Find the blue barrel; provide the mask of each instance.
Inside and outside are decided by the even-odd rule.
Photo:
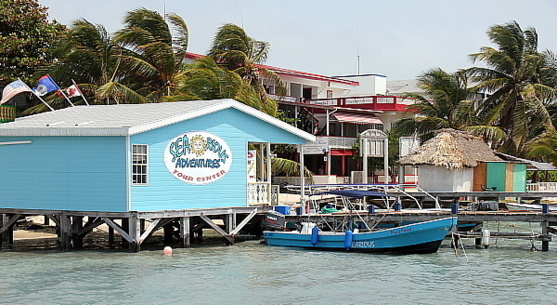
[[[542,213],[544,214],[548,214],[549,212],[549,204],[544,203],[543,205],[542,203]]]
[[[304,213],[303,214],[303,209],[302,207],[298,207],[297,209],[296,207],[296,214],[299,215],[303,215]]]
[[[317,227],[313,227],[312,230],[311,240],[311,244],[314,246],[318,243],[319,239],[319,228]]]
[[[371,204],[371,205],[368,206],[368,214],[375,214],[375,206]]]
[[[455,215],[458,214],[459,204],[457,203],[453,203],[451,206],[451,214]]]
[[[345,233],[345,238],[344,243],[346,250],[350,250],[352,245],[353,237],[353,232],[350,230],[346,230]]]

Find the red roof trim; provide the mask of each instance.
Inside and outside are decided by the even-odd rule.
[[[360,82],[342,79],[333,77],[316,74],[287,69],[281,68],[265,65],[259,65],[259,67],[266,69],[272,70],[278,74],[295,76],[308,79],[333,82],[347,85],[358,86]],[[185,57],[191,59],[197,59],[205,56],[193,53],[186,53]]]

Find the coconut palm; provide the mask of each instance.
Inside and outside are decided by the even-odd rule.
[[[163,98],[164,101],[195,100],[204,99],[204,100],[213,99],[232,98],[252,107],[261,110],[259,101],[259,97],[252,87],[245,83],[237,73],[228,70],[216,64],[211,57],[202,57],[186,67],[185,71],[176,80],[176,88],[173,96]]]
[[[534,28],[522,30],[517,22],[512,22],[506,24],[492,26],[488,32],[489,38],[498,47],[481,47],[480,52],[470,55],[474,61],[480,61],[486,64],[486,68],[478,67],[469,69],[474,76],[473,80],[478,82],[477,89],[489,93],[489,97],[484,102],[480,108],[480,113],[486,120],[488,124],[500,127],[507,134],[499,149],[508,153],[522,155],[525,143],[539,132],[539,127],[548,130],[554,129],[549,112],[546,107],[556,96],[554,71],[555,67],[550,66],[555,62],[547,52],[538,52],[538,35]]]
[[[172,96],[177,81],[184,69],[184,60],[188,44],[188,28],[186,22],[179,16],[171,13],[166,16],[173,29],[169,25],[159,13],[143,8],[136,10],[129,12],[125,18],[125,28],[115,34],[115,42],[119,44],[124,51],[122,55],[122,65],[125,69],[127,79],[131,82],[143,83],[143,87],[137,90],[151,101],[157,101],[163,96]]]
[[[94,104],[107,103],[142,103],[147,101],[144,97],[122,82],[124,78],[121,65],[121,48],[116,45],[104,27],[105,26],[93,24],[83,18],[73,23],[66,37],[59,42],[53,51],[53,55],[57,60],[45,69],[44,73],[48,73],[57,81],[60,86],[72,84],[72,80],[76,81],[84,94],[88,96],[89,102]],[[54,108],[68,107],[68,103],[62,98],[53,95],[47,99]],[[27,113],[41,112],[47,110],[44,104],[28,109]]]
[[[277,108],[276,102],[269,98],[266,93],[263,83],[263,78],[279,87],[279,93],[283,93],[284,89],[283,82],[277,74],[261,65],[265,62],[268,56],[269,46],[269,42],[258,41],[248,36],[242,28],[233,24],[225,24],[219,28],[213,40],[213,44],[207,55],[212,58],[219,64],[231,71],[234,71],[242,77],[243,81],[250,85],[259,96],[260,109],[275,116]]]
[[[427,140],[433,136],[435,130],[446,128],[452,128],[462,130],[473,129],[475,132],[480,133],[490,139],[495,139],[502,136],[500,130],[486,126],[482,126],[480,118],[477,115],[477,108],[475,98],[475,92],[470,87],[467,72],[463,70],[458,71],[454,73],[448,73],[439,68],[428,70],[418,78],[419,85],[425,94],[405,94],[405,97],[416,99],[417,103],[410,105],[407,109],[416,113],[417,117],[405,118],[396,123],[394,127],[394,132],[401,135],[411,135],[415,133],[421,136],[423,140]]]

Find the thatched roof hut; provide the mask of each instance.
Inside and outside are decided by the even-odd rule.
[[[429,165],[445,167],[449,169],[461,169],[465,167],[476,167],[479,161],[504,161],[495,155],[494,151],[480,138],[468,132],[451,129],[439,129],[435,137],[425,142],[414,152],[403,157],[398,161],[402,165]]]

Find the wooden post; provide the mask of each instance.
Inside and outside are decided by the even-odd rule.
[[[6,232],[2,233],[0,233],[0,251],[3,250],[4,246],[4,243],[7,238],[6,237]],[[4,225],[6,216],[5,214],[0,214],[0,227],[1,229]]]
[[[108,229],[108,236],[109,234],[108,241],[109,247],[112,248],[114,247],[114,230],[113,228],[109,226]]]
[[[548,216],[547,212],[547,208],[546,207],[544,212],[545,212],[542,216],[541,227],[542,235],[543,233],[544,237],[542,241],[542,252],[548,252],[549,250],[549,241],[547,237],[549,234],[549,228],[547,216]]]
[[[173,227],[171,224],[167,224],[163,226],[164,242],[166,244],[170,244],[172,243],[173,235]]]
[[[180,235],[181,247],[185,247],[188,248],[191,246],[191,242],[190,237],[191,239],[191,234],[190,217],[182,217],[180,220]]]
[[[127,218],[122,218],[122,228],[125,232],[129,232],[129,219]],[[128,241],[123,237],[122,238],[123,247],[126,248],[130,246]]]
[[[83,216],[75,216],[74,218],[73,216],[72,228],[72,232],[76,233],[72,235],[72,242],[75,250],[76,249],[82,249],[83,247],[83,239],[84,235],[82,234],[77,234],[83,227]]]
[[[128,219],[129,229],[128,233],[133,240],[133,242],[129,242],[129,251],[132,252],[139,252],[140,250],[140,246],[139,239],[141,235],[141,228],[140,221],[137,216],[138,215],[133,215],[135,216],[132,216]]]
[[[72,250],[71,217],[67,215],[63,214],[61,214],[59,220],[60,221],[58,231],[58,238],[59,242],[60,250],[66,252],[66,251],[70,251]]]
[[[226,223],[227,233],[230,234],[233,232],[236,227],[236,214],[234,213],[230,213],[232,214],[227,214],[226,217],[227,222]],[[227,245],[232,245],[232,243],[228,242],[227,241]],[[233,235],[232,238],[234,238]]]

